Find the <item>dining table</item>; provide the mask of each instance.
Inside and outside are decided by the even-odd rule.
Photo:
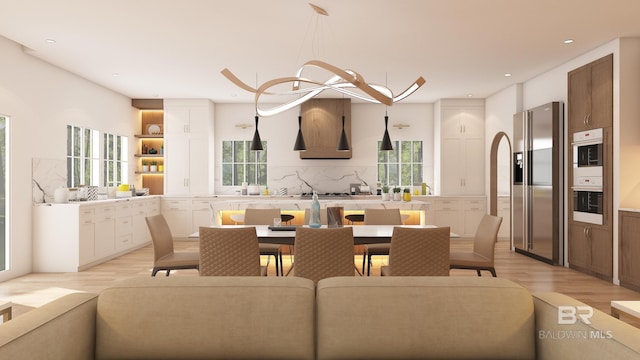
[[[379,243],[390,243],[392,236],[394,227],[417,228],[434,228],[438,226],[430,225],[346,225],[343,227],[351,227],[353,231],[354,245],[372,244]],[[287,245],[294,245],[295,240],[296,228],[301,226],[308,227],[308,225],[284,226],[279,227],[268,225],[218,225],[210,227],[224,228],[255,227],[259,242]],[[189,238],[199,239],[199,231],[189,235]],[[451,238],[457,238],[461,236],[453,232],[449,234]],[[328,228],[324,224],[321,228]]]

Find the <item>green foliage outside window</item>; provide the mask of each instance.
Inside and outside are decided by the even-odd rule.
[[[393,141],[393,151],[384,151],[378,150],[378,160],[377,164],[378,170],[378,182],[390,185],[410,186],[423,182],[423,141]],[[377,148],[379,150],[381,141],[378,140]]]
[[[250,151],[251,141],[222,141],[222,186],[240,186],[245,181],[250,184],[267,185],[267,141],[262,141],[263,151]]]

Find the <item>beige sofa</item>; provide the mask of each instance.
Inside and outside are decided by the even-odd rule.
[[[290,277],[247,278],[177,277],[137,278],[124,281],[98,295],[83,293],[71,294],[22,315],[0,326],[0,359],[252,359],[388,359],[451,358],[628,359],[640,358],[640,331],[597,310],[587,320],[591,322],[559,325],[558,306],[583,306],[580,302],[557,293],[532,295],[525,289],[505,279],[481,277],[439,277],[335,278],[322,280],[315,286],[310,280]],[[564,315],[561,320],[571,322],[572,317]]]

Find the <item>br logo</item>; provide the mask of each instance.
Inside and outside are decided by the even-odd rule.
[[[590,325],[591,323],[589,319],[593,316],[594,312],[592,307],[588,306],[558,306],[558,324],[564,325],[567,324],[569,325],[574,324],[579,320],[585,324]]]

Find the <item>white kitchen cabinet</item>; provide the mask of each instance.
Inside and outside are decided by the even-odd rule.
[[[187,238],[192,232],[192,221],[191,198],[185,197],[177,198],[163,197],[161,203],[161,212],[165,218],[174,238]]]
[[[165,143],[165,195],[201,195],[212,194],[214,189],[213,170],[214,153],[213,145],[214,141],[213,134],[213,104],[208,100],[174,100],[168,99],[164,101],[165,131],[164,135]]]
[[[144,204],[144,214],[159,213],[159,198],[154,197],[137,198],[61,204],[34,204],[33,234],[34,238],[33,255],[34,271],[45,272],[75,272],[83,270],[149,244],[151,238],[137,239],[141,233],[140,222],[145,218],[133,218],[137,203]]]
[[[454,195],[484,195],[484,174],[485,170],[484,161],[485,154],[484,133],[484,102],[477,100],[441,100],[439,104],[440,126],[440,194],[445,196]]]
[[[162,213],[166,220],[171,230],[172,234],[175,238],[186,238],[191,234],[198,231],[200,226],[208,226],[212,224],[212,212],[210,204],[213,198],[209,197],[163,197],[162,202]]]
[[[463,197],[447,197],[436,196],[427,198],[430,204],[428,212],[427,222],[431,223],[438,226],[449,226],[451,231],[463,237],[473,237],[482,218],[487,213],[486,204],[486,199],[484,196],[480,197],[473,197],[469,196]]]

